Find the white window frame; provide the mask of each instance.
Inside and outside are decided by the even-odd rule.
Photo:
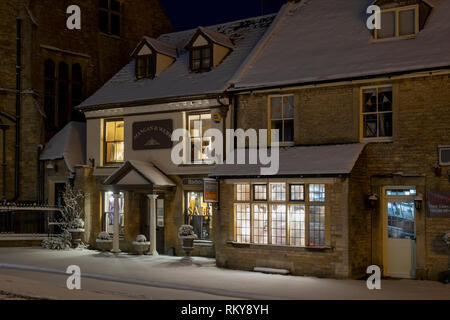
[[[386,38],[378,38],[378,29],[374,29],[374,39],[377,41],[382,41],[397,40],[413,38],[419,33],[420,29],[419,22],[420,24],[419,16],[419,12],[420,12],[418,3],[415,5],[405,6],[388,9],[382,9],[380,13],[395,12],[395,33],[394,37]],[[405,11],[412,10],[410,9],[414,9],[415,13],[415,30],[414,34],[400,36],[400,12]]]

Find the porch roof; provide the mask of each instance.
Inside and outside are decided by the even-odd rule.
[[[109,177],[104,180],[103,184],[106,185],[135,186],[145,186],[168,187],[176,186],[176,184],[161,171],[156,167],[153,164],[141,161],[134,160],[130,160],[125,162],[122,166],[113,172]]]
[[[279,153],[279,169],[278,174],[272,177],[282,177],[323,176],[332,176],[349,175],[365,146],[363,142],[354,144],[329,145],[315,146],[305,146],[280,148]],[[261,168],[268,167],[271,165],[261,165],[258,160],[258,164],[227,164],[217,165],[209,176],[217,178],[233,178],[256,177],[261,177]],[[246,151],[246,160],[248,161],[248,148]],[[235,151],[235,157],[238,155]]]

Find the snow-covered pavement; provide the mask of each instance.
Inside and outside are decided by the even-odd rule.
[[[187,266],[181,262],[179,257],[161,256],[157,257],[122,254],[118,256],[87,250],[54,251],[37,248],[0,248],[0,291],[47,298],[66,299],[231,299],[367,299],[443,299],[450,300],[450,286],[438,282],[407,280],[382,280],[382,290],[367,290],[366,281],[322,279],[307,277],[272,275],[241,271],[220,269],[216,267],[213,259],[194,258],[195,265]],[[67,290],[65,270],[71,265],[77,265],[81,268],[82,290]]]

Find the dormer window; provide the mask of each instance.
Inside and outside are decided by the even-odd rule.
[[[413,36],[419,32],[419,24],[418,5],[413,6],[399,7],[390,9],[382,10],[381,15],[381,30],[375,30],[375,39],[382,39],[400,37],[404,37]]]
[[[168,69],[175,61],[177,57],[177,48],[170,44],[151,38],[144,36],[138,45],[131,54],[135,59],[135,69],[136,79],[151,78],[157,77]]]
[[[230,38],[226,35],[212,30],[201,27],[199,27],[186,47],[189,51],[190,59],[190,70],[193,72],[201,72],[208,71],[216,67],[231,53],[234,48],[234,45]]]
[[[212,50],[211,46],[207,45],[208,46],[196,47],[192,48],[191,53],[191,70],[195,72],[207,71],[211,69],[212,65]]]
[[[152,54],[148,54],[144,55],[141,55],[137,56],[136,61],[136,77],[137,79],[146,78],[153,78],[155,75],[155,66],[156,64],[154,60],[154,55]]]

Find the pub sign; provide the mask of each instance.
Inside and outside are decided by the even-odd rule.
[[[171,138],[173,130],[173,122],[170,118],[166,120],[151,121],[141,122],[137,122],[133,123],[133,137],[132,144],[133,150],[141,150],[164,149],[170,149],[174,146]]]

